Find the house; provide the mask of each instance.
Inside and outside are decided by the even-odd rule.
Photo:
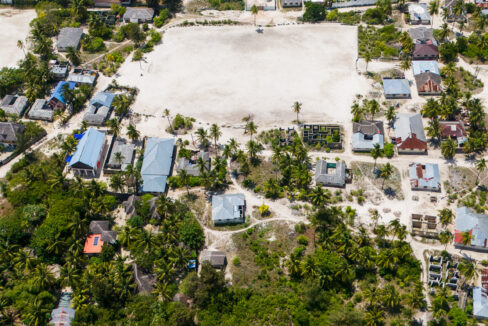
[[[429,72],[439,75],[439,71],[437,61],[427,60],[426,61],[422,60],[415,60],[413,61],[412,62],[412,68],[414,75],[418,75],[422,73]]]
[[[124,22],[129,23],[129,22],[136,23],[148,23],[152,22],[154,14],[154,10],[151,8],[142,8],[128,7],[123,17]]]
[[[90,100],[89,105],[88,111],[84,114],[83,121],[84,121],[91,125],[101,125],[107,120],[110,115],[111,111],[112,103],[115,96],[113,93],[107,92],[99,92]]]
[[[97,71],[79,68],[75,68],[73,72],[69,74],[67,79],[65,80],[68,82],[73,82],[78,86],[82,85],[83,84],[88,85],[93,88],[98,77],[98,73]]]
[[[37,99],[34,103],[30,109],[27,114],[30,119],[36,120],[53,121],[54,111],[50,105],[49,105],[47,100],[43,99]]]
[[[107,161],[104,167],[104,171],[111,170],[110,172],[121,171],[125,171],[128,166],[133,164],[135,153],[135,145],[131,143],[127,143],[124,139],[116,139],[113,144]],[[116,153],[120,153],[120,155]]]
[[[173,138],[168,139],[156,138],[148,138],[146,143],[143,162],[141,172],[143,184],[141,190],[148,193],[164,193],[166,190],[166,182],[167,178],[171,173],[174,151],[174,147],[175,139]]]
[[[201,253],[200,258],[200,262],[202,263],[208,261],[214,269],[215,268],[220,269],[225,267],[227,263],[226,255],[225,252],[221,251],[211,250],[203,250]]]
[[[302,0],[282,0],[282,5],[284,8],[287,7],[301,7],[302,5]]]
[[[59,303],[57,308],[52,310],[49,325],[69,326],[74,318],[75,316],[75,309],[71,308],[71,292],[62,292]]]
[[[104,244],[115,244],[117,239],[117,231],[110,231],[110,225],[109,221],[96,220],[90,222],[89,229],[89,234],[85,242],[84,249],[83,253],[90,255],[98,254],[102,252],[102,248]]]
[[[456,211],[456,225],[454,237],[454,246],[459,249],[469,249],[484,252],[488,252],[488,217],[487,215],[475,213],[472,209],[462,206],[464,207],[458,207]],[[463,233],[468,232],[472,237],[470,243],[466,247],[463,243]]]
[[[205,166],[208,171],[210,168],[210,160],[209,153],[207,152],[199,152],[195,154],[189,159],[183,157],[179,159],[176,169],[177,171],[184,170],[185,170],[188,175],[195,176],[199,176],[200,174],[200,168],[198,164],[197,163],[199,159],[201,159],[205,162]]]
[[[421,26],[422,27],[418,27],[409,29],[409,34],[412,39],[416,44],[419,43],[424,43],[430,40],[433,44],[437,45],[437,43],[433,35],[433,30],[434,29]]]
[[[326,2],[327,8],[330,3],[330,9],[337,9],[342,8],[357,7],[368,6],[372,6],[376,5],[377,1],[378,0],[352,0],[350,1],[345,1],[335,2],[329,3],[331,2]]]
[[[354,122],[353,126],[352,145],[353,151],[361,152],[365,151],[368,152],[373,149],[376,144],[380,144],[379,145],[382,150],[384,146],[384,136],[383,121],[377,121],[365,120],[360,122]]]
[[[15,115],[21,117],[28,104],[28,100],[25,96],[11,95],[6,95],[3,99],[0,105],[0,109],[1,109],[8,115]]]
[[[414,49],[412,56],[413,60],[438,60],[439,56],[439,52],[438,47],[433,41],[429,40],[418,43],[416,43]]]
[[[440,173],[439,172],[438,164],[429,164],[413,163],[409,163],[409,172],[411,188],[413,190],[421,190],[436,191],[440,191],[441,187]]]
[[[410,86],[408,80],[404,78],[401,79],[399,78],[394,79],[390,78],[383,78],[383,86],[385,98],[390,99],[410,98],[411,96]]]
[[[48,101],[48,105],[54,110],[60,109],[64,109],[66,105],[66,101],[64,97],[64,90],[66,86],[64,85],[67,85],[70,90],[74,89],[76,85],[74,82],[70,82],[60,81],[57,85]]]
[[[324,160],[319,160],[316,165],[315,174],[315,180],[316,184],[320,184],[325,186],[338,187],[345,187],[346,181],[346,166],[343,161],[331,162],[327,162]]]
[[[456,139],[458,146],[463,146],[464,143],[468,140],[467,136],[467,132],[462,121],[439,121],[441,127],[442,133],[442,138],[445,139],[449,138]]]
[[[16,123],[10,122],[0,122],[0,146],[2,146],[4,150],[10,151],[14,149],[16,145],[18,139],[18,135],[23,133],[25,129],[24,125]]]
[[[488,290],[485,289],[481,287],[474,287],[473,290],[473,309],[472,313],[475,318],[480,320],[484,320],[488,319]]]
[[[420,95],[441,95],[442,91],[441,81],[442,82],[440,75],[434,73],[429,71],[415,75],[415,79],[418,93]]]
[[[132,266],[134,275],[134,278],[137,286],[136,291],[137,289],[137,293],[141,293],[148,294],[152,293],[155,282],[156,284],[156,279],[154,275],[150,273],[144,273],[144,271],[134,263]]]
[[[417,25],[419,24],[426,25],[430,24],[430,16],[428,8],[426,3],[410,3],[408,7],[408,9],[410,17],[410,23],[413,25]]]
[[[81,39],[83,34],[83,29],[81,28],[65,27],[61,29],[58,37],[58,41],[56,45],[58,52],[66,52],[70,46],[71,47],[77,49],[79,48]]]
[[[116,4],[122,6],[127,6],[131,4],[131,2],[130,0],[126,1],[120,0],[95,0],[94,2],[94,6],[98,8],[109,8],[114,4]]]
[[[488,8],[488,0],[475,0],[474,2],[476,6],[481,8],[484,9]]]
[[[89,128],[83,135],[76,148],[75,152],[69,160],[68,167],[74,171],[77,174],[84,176],[88,176],[95,177],[103,161],[103,155],[105,144],[105,133],[104,133],[93,128]]]
[[[461,0],[445,0],[445,5],[444,3],[443,9],[446,9],[448,14],[446,18],[446,19],[448,23],[457,22],[466,22],[466,13],[464,7],[464,2]],[[456,12],[457,8],[461,8],[461,12]]]
[[[245,222],[245,210],[246,206],[244,194],[225,194],[223,195],[216,195],[212,196],[212,220],[215,225],[223,224],[240,223]]]
[[[255,6],[260,10],[268,11],[272,10],[276,10],[276,5],[275,0],[245,0],[245,9],[246,11],[250,11],[253,6]]]
[[[427,149],[427,140],[424,131],[421,115],[419,114],[399,114],[394,124],[395,137],[395,141],[399,153],[407,154],[408,153],[426,153]]]
[[[68,64],[50,64],[50,71],[53,76],[55,80],[63,80],[67,77],[69,70],[70,69]]]

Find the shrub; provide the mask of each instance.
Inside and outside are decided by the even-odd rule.
[[[262,216],[266,216],[270,215],[269,206],[264,204],[264,203],[259,207],[259,211],[261,215]]]
[[[234,266],[240,266],[241,264],[240,258],[239,256],[235,256],[232,261]]]
[[[251,189],[255,187],[255,184],[253,180],[249,179],[245,179],[243,182],[243,186],[249,189]]]
[[[100,52],[106,50],[106,47],[104,42],[102,38],[98,37],[90,38],[92,37],[87,37],[85,42],[83,42],[83,49],[91,53],[95,53]]]
[[[166,24],[169,19],[171,18],[171,14],[169,10],[166,8],[162,10],[161,9],[159,16],[158,15],[155,19],[154,17],[154,23],[155,27],[159,28]]]
[[[139,49],[138,49],[134,52],[132,60],[135,61],[140,61],[143,57],[143,52]]]
[[[305,5],[305,12],[302,17],[303,21],[310,22],[317,22],[325,20],[326,16],[326,11],[324,5],[320,4],[321,3],[310,2],[306,2]]]
[[[393,157],[394,153],[394,145],[391,143],[388,143],[384,144],[384,155],[389,158]]]
[[[327,13],[326,18],[327,21],[336,21],[338,19],[339,13],[338,15],[338,10],[336,9],[334,10],[333,10]]]
[[[300,233],[298,234],[302,234],[304,233],[306,229],[306,225],[302,222],[300,223],[299,223],[294,226],[295,232]]]
[[[300,235],[299,237],[298,235],[297,242],[300,244],[304,246],[307,246],[309,241],[308,239],[309,238],[304,235]]]

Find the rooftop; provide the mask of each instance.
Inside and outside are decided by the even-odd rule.
[[[469,232],[473,237],[471,241],[471,245],[473,246],[485,248],[487,247],[488,235],[488,216],[483,214],[477,214],[471,209],[467,207],[459,207],[456,211],[456,225],[454,242],[462,245],[462,232]]]
[[[225,266],[227,261],[225,252],[221,251],[209,250],[203,250],[201,253],[200,259],[201,263],[206,262],[204,261],[209,261],[212,267],[216,268],[220,268]]]
[[[53,99],[55,99],[64,104],[66,104],[64,97],[63,99],[64,92],[64,88],[66,84],[67,84],[70,90],[74,89],[76,85],[74,82],[59,81],[57,85],[52,94],[49,100],[50,101]]]
[[[411,21],[430,21],[430,15],[426,3],[420,3],[416,4],[414,3],[410,3],[408,7],[409,12]]]
[[[343,161],[331,162],[327,162],[324,160],[319,160],[316,165],[315,176],[315,182],[318,184],[322,184],[328,186],[337,186],[344,187],[346,180],[346,166]]]
[[[365,120],[358,123],[356,122],[353,123],[353,129],[352,142],[354,150],[371,150],[375,144],[379,144],[382,149],[384,146],[384,136],[383,121],[378,121]]]
[[[166,178],[170,175],[173,158],[174,147],[175,139],[173,138],[166,139],[158,138],[148,138],[145,147],[143,163],[141,170],[142,179],[143,179],[142,191],[147,192],[165,192],[166,188]]]
[[[147,21],[152,19],[154,15],[154,10],[151,8],[141,8],[127,7],[127,9],[123,17],[124,20],[140,20]]]
[[[245,198],[244,194],[226,194],[222,195],[216,195],[212,196],[212,221],[224,221],[228,220],[230,221],[238,219],[244,219]]]
[[[429,60],[413,60],[412,63],[412,68],[414,75],[417,75],[421,73],[427,72],[431,72],[436,74],[439,75],[439,71],[437,61]]]
[[[102,252],[102,248],[104,243],[101,239],[102,235],[100,234],[92,234],[87,236],[87,238],[85,242],[83,253],[88,254],[98,254]]]
[[[209,170],[210,166],[210,160],[209,153],[207,152],[198,152],[198,153],[194,155],[189,159],[183,157],[179,159],[177,166],[177,171],[184,170],[190,175],[195,176],[199,176],[200,174],[200,168],[198,164],[197,163],[200,158],[206,163],[205,165]]]
[[[28,103],[28,99],[24,96],[12,95],[6,95],[3,99],[1,103],[0,108],[7,114],[11,114],[16,115],[20,117],[26,108]]]
[[[78,48],[81,38],[83,34],[83,29],[81,28],[64,27],[60,31],[58,38],[57,46],[58,50],[61,49],[65,49],[69,47]]]
[[[385,95],[400,95],[411,94],[410,87],[409,83],[407,79],[391,79],[385,78],[381,81],[383,81],[383,86]]]
[[[47,100],[43,99],[37,99],[33,105],[31,107],[28,113],[28,117],[32,119],[39,120],[44,120],[51,121],[53,120],[54,110],[51,109],[47,104],[48,104]]]
[[[394,124],[395,136],[397,140],[397,145],[400,146],[409,139],[416,139],[426,144],[425,146],[421,145],[423,149],[427,149],[427,139],[424,131],[422,119],[420,114],[399,114],[396,119]]]
[[[446,138],[449,137],[455,138],[458,142],[458,144],[464,143],[467,139],[467,134],[466,130],[462,121],[439,121],[442,131],[442,136]]]
[[[429,164],[413,163],[409,163],[409,171],[410,181],[412,188],[426,188],[431,189],[440,190],[441,184],[439,169],[437,164]]]
[[[418,28],[413,28],[409,29],[409,33],[411,38],[414,40],[434,40],[433,32],[433,28],[421,27],[416,27]]]
[[[5,142],[12,143],[17,141],[17,135],[25,130],[25,128],[23,124],[19,124],[10,122],[0,122],[0,143]]]
[[[82,168],[88,168],[97,169],[100,163],[98,159],[103,148],[105,140],[105,134],[93,128],[89,128],[84,134],[78,144],[76,150],[71,159],[69,163],[69,167]]]
[[[135,149],[135,145],[131,143],[127,143],[125,140],[117,139],[114,143],[110,155],[108,162],[108,167],[112,169],[119,169],[125,171],[128,165],[132,165],[134,157]],[[116,153],[121,153],[121,158],[120,163],[117,159]]]

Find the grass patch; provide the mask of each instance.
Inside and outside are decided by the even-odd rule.
[[[389,197],[393,199],[404,200],[404,195],[402,191],[401,186],[402,179],[399,171],[396,167],[392,166],[393,172],[390,179],[386,180],[383,186],[383,179],[377,175],[373,173],[374,163],[358,162],[351,162],[350,166],[353,171],[353,177],[355,181],[366,182],[367,187],[368,186],[372,185],[380,191]],[[381,164],[376,164],[377,169],[380,169],[384,166]]]

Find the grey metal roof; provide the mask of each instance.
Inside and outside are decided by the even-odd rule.
[[[17,140],[17,134],[22,133],[25,129],[24,125],[10,122],[0,122],[0,143],[2,142],[6,142],[10,143],[18,141]]]
[[[441,86],[441,82],[442,82],[440,75],[434,73],[429,71],[430,72],[424,72],[417,75],[415,75],[415,78],[418,91],[426,82],[431,81],[435,84],[439,86]]]
[[[488,216],[483,214],[478,214],[469,208],[464,206],[457,208],[456,213],[456,233],[465,232],[470,231],[473,237],[471,241],[471,245],[481,247],[486,247],[485,241],[488,241]]]
[[[244,216],[245,198],[244,194],[225,194],[223,195],[216,195],[212,196],[212,219],[215,223],[215,221],[223,221],[244,220]]]
[[[437,61],[429,60],[413,60],[412,63],[412,68],[414,75],[417,75],[426,72],[430,72],[434,73],[438,75],[439,71]]]
[[[438,164],[433,164],[409,163],[409,172],[410,180],[412,188],[426,188],[440,190],[441,182]]]
[[[110,108],[104,106],[98,107],[98,108],[92,105],[90,105],[88,109],[88,110],[83,117],[83,121],[84,121],[91,125],[102,125],[109,117],[111,112]]]
[[[6,95],[3,99],[1,103],[0,108],[7,114],[11,114],[16,115],[20,117],[26,108],[28,103],[28,99],[24,96],[12,95]]]
[[[51,121],[53,120],[54,110],[50,109],[47,105],[47,101],[44,99],[37,99],[33,105],[31,107],[27,115],[30,119]]]
[[[413,28],[409,29],[409,33],[411,38],[414,40],[435,40],[433,34],[433,30],[432,28],[422,27],[416,27],[418,28]]]
[[[395,136],[402,139],[404,141],[409,138],[415,133],[416,138],[422,141],[426,142],[427,140],[425,134],[421,116],[420,114],[399,114],[396,119],[394,124]]]
[[[221,251],[211,250],[203,250],[200,256],[200,262],[202,263],[206,261],[210,262],[211,266],[215,268],[220,268],[225,266],[227,259],[226,261],[226,256],[225,252]]]
[[[135,151],[135,145],[119,139],[117,139],[114,143],[108,162],[108,166],[107,167],[116,169],[125,170],[127,166],[132,165],[134,157]],[[120,152],[122,156],[121,162],[118,162],[115,157],[115,153],[117,153]]]
[[[97,170],[99,162],[98,159],[103,148],[105,141],[105,134],[93,128],[89,128],[85,133],[79,142],[77,146],[76,150],[71,159],[69,164],[70,168],[76,164],[80,164]]]
[[[485,289],[481,287],[474,287],[473,290],[473,314],[476,318],[483,319],[487,319],[488,317],[488,291]]]
[[[75,309],[71,308],[71,293],[64,292],[61,296],[60,301],[57,308],[52,310],[51,314],[51,318],[48,325],[62,325],[67,326],[71,325],[71,321],[75,316]]]
[[[112,105],[113,100],[115,96],[113,93],[107,92],[99,92],[91,99],[89,103],[95,107],[99,107],[104,106],[110,108]]]
[[[101,240],[106,243],[115,243],[117,236],[117,232],[115,231],[111,231],[110,228],[110,222],[105,220],[96,220],[90,222],[89,229],[90,234],[101,234]]]
[[[131,21],[135,20],[144,21],[151,21],[154,15],[154,10],[150,8],[138,8],[128,7],[123,17],[124,20],[131,20]]]
[[[67,79],[65,80],[69,82],[74,82],[78,84],[87,84],[93,86],[99,74],[95,71],[76,69],[75,71],[69,74]]]
[[[316,165],[315,174],[315,182],[318,184],[322,184],[328,186],[338,186],[342,187],[345,185],[346,175],[346,166],[343,161],[331,162],[329,163],[324,160],[319,160]],[[336,169],[333,172],[332,169]]]
[[[352,142],[353,150],[370,150],[374,148],[375,144],[379,144],[380,148],[383,149],[384,147],[384,135],[380,134],[376,134],[372,136],[372,139],[366,139],[365,135],[361,133],[354,133],[352,136]]]
[[[61,29],[58,38],[57,46],[58,50],[65,50],[69,47],[71,47],[78,48],[80,43],[81,38],[83,34],[83,28],[78,28],[66,27]]]
[[[190,175],[195,176],[199,176],[200,174],[199,165],[198,167],[197,161],[199,158],[203,158],[201,159],[207,163],[205,164],[208,170],[210,167],[210,160],[209,153],[207,152],[199,152],[190,160],[186,158],[180,158],[178,162],[176,170],[178,171],[183,170],[184,170]]]
[[[384,78],[383,81],[383,86],[385,95],[403,95],[407,94],[409,95],[411,94],[410,87],[409,83],[407,79],[390,79]]]
[[[175,139],[173,138],[168,139],[156,138],[147,138],[143,163],[141,171],[143,182],[142,191],[147,192],[165,192],[166,186],[166,179],[169,175],[171,171]]]
[[[411,3],[408,8],[410,16],[410,20],[413,21],[430,22],[430,15],[427,6],[427,4],[423,3],[417,3],[419,4]]]
[[[68,65],[54,65],[50,68],[50,72],[56,75],[65,75],[68,73],[69,67]]]

